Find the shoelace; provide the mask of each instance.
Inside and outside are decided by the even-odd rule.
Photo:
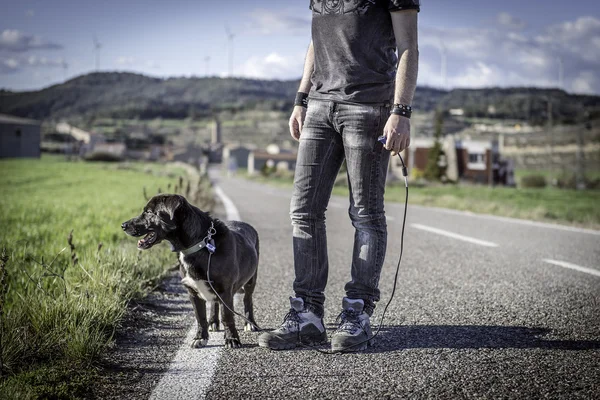
[[[286,330],[290,330],[290,329],[293,325],[291,324],[294,324],[296,328],[297,331],[300,331],[299,326],[301,322],[301,319],[299,315],[299,312],[295,310],[292,308],[290,308],[289,312],[285,315],[284,319],[281,325],[281,329]]]
[[[361,323],[359,317],[360,313],[358,313],[352,310],[343,310],[336,319],[336,322],[340,321],[338,326],[337,331],[342,331],[347,332],[353,334],[359,329],[365,330]]]

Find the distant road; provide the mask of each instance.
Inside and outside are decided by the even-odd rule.
[[[400,271],[398,290],[386,317],[385,326],[374,348],[365,353],[328,356],[305,350],[273,352],[257,347],[257,334],[242,332],[243,349],[227,350],[217,347],[195,350],[182,346],[183,356],[195,353],[194,368],[178,367],[200,376],[199,381],[182,378],[180,384],[197,387],[185,395],[177,396],[179,389],[172,389],[155,398],[277,398],[296,399],[319,398],[500,398],[597,398],[600,391],[600,232],[425,207],[409,206],[405,240],[405,252]],[[255,225],[261,237],[261,256],[255,300],[257,320],[262,327],[275,328],[288,310],[293,273],[289,209],[290,191],[236,178],[218,180],[219,193],[231,215],[233,206],[241,219]],[[353,232],[347,213],[347,199],[333,196],[327,213],[330,271],[327,293],[326,322],[331,333],[340,309],[344,283],[349,280]],[[381,280],[382,301],[376,311],[373,323],[378,323],[384,303],[388,300],[398,257],[403,204],[386,204],[389,235],[387,256]]]

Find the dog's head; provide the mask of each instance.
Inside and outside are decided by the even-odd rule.
[[[150,199],[144,208],[142,214],[123,223],[121,227],[128,235],[136,237],[145,236],[138,241],[138,248],[144,250],[148,249],[164,240],[169,238],[177,229],[177,215],[181,209],[188,205],[187,201],[182,195],[159,194]]]

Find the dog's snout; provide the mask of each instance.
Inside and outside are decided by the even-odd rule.
[[[123,230],[126,230],[128,226],[128,223],[127,222],[123,222],[121,226]]]

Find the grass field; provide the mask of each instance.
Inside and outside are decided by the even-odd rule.
[[[464,184],[454,185],[444,185],[418,186],[409,184],[409,203],[411,204],[446,208],[532,220],[572,225],[594,229],[600,229],[600,190],[592,190],[580,191],[549,187],[541,189],[532,189],[497,187]],[[404,202],[405,194],[404,181],[393,183],[388,183],[386,190],[386,201]],[[292,187],[292,177],[272,177],[254,176],[249,179],[286,187]],[[334,194],[348,196],[348,189],[342,185],[334,188]]]
[[[114,164],[68,162],[60,157],[44,157],[40,160],[1,160],[0,165],[0,248],[7,251],[4,305],[1,315],[1,348],[3,376],[0,380],[0,398],[59,398],[86,397],[85,389],[93,379],[97,358],[110,342],[130,300],[143,295],[175,260],[167,245],[162,244],[144,253],[136,249],[136,239],[127,236],[121,231],[120,223],[140,213],[145,201],[143,191],[144,186],[149,196],[178,182],[173,176],[181,170],[165,173],[166,167],[131,165],[120,168]],[[71,230],[74,252],[67,240]]]

